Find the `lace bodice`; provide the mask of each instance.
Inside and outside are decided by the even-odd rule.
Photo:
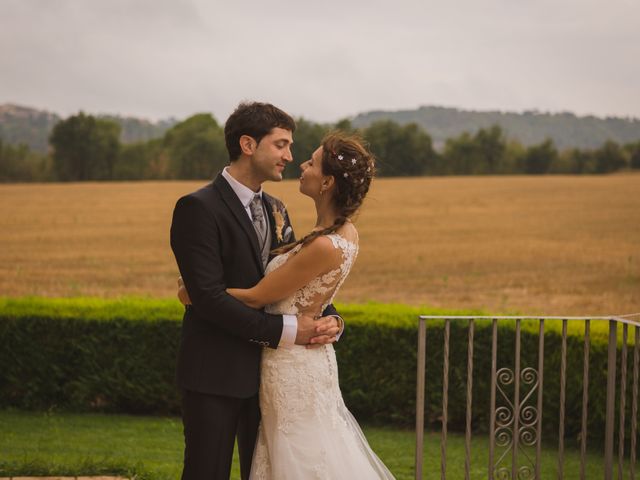
[[[263,349],[261,364],[260,401],[261,421],[249,480],[350,480],[355,479],[380,480],[394,480],[393,476],[370,448],[356,421],[345,406],[339,387],[337,359],[332,344],[313,349],[297,345]],[[264,308],[271,314],[295,314],[300,312],[318,315],[331,302],[349,273],[358,252],[357,233],[352,225],[347,225],[343,232],[327,235],[335,248],[340,250],[342,256],[328,255],[326,259],[334,264],[341,258],[340,264],[314,279],[287,298]],[[300,251],[301,245],[275,258],[266,267],[267,273],[279,268]]]
[[[340,266],[316,278],[290,296],[265,308],[268,313],[277,314],[290,314],[294,315],[300,312],[319,314],[332,302],[337,292],[348,275],[358,253],[358,243],[349,240],[339,233],[333,233],[326,236],[331,240],[334,247],[341,250],[342,260]],[[301,243],[288,252],[277,256],[271,260],[266,269],[265,274],[280,267],[292,256],[298,253],[302,247]]]

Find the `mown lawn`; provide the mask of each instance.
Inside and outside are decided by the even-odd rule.
[[[140,479],[175,479],[180,477],[182,456],[182,426],[179,417],[144,417],[120,415],[39,413],[0,411],[0,476],[11,474],[45,473],[68,474],[79,473],[136,472]],[[399,479],[412,479],[414,470],[414,433],[407,430],[366,426],[364,430],[373,448]],[[454,479],[464,478],[464,437],[458,434],[449,435],[447,477]],[[438,433],[430,432],[426,435],[425,456],[425,478],[439,477],[440,459],[440,438]],[[486,479],[488,442],[486,437],[475,437],[472,446],[472,479]],[[555,448],[548,446],[543,451],[543,463],[542,478],[557,478],[557,457]],[[579,453],[574,450],[567,450],[565,464],[565,479],[579,479]],[[587,478],[603,478],[602,461],[599,452],[589,452]],[[238,463],[235,457],[232,475],[233,480],[239,478]]]

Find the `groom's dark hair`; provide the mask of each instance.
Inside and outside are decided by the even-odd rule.
[[[267,103],[254,102],[248,103],[239,103],[239,105],[226,121],[224,130],[225,136],[225,141],[229,156],[231,162],[237,160],[241,154],[241,150],[239,142],[241,136],[247,135],[255,139],[258,144],[273,128],[282,128],[294,132],[296,127],[295,122],[291,116],[285,112],[271,104]]]

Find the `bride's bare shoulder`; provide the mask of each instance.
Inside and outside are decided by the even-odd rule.
[[[333,240],[327,235],[320,235],[302,246],[302,248],[297,252],[297,256],[302,254],[306,257],[309,257],[321,262],[332,259],[333,257],[337,258],[335,251],[336,249]]]

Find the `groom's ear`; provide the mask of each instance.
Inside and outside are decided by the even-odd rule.
[[[240,147],[243,154],[248,155],[253,155],[257,147],[257,143],[254,138],[248,135],[242,135],[239,140]]]

